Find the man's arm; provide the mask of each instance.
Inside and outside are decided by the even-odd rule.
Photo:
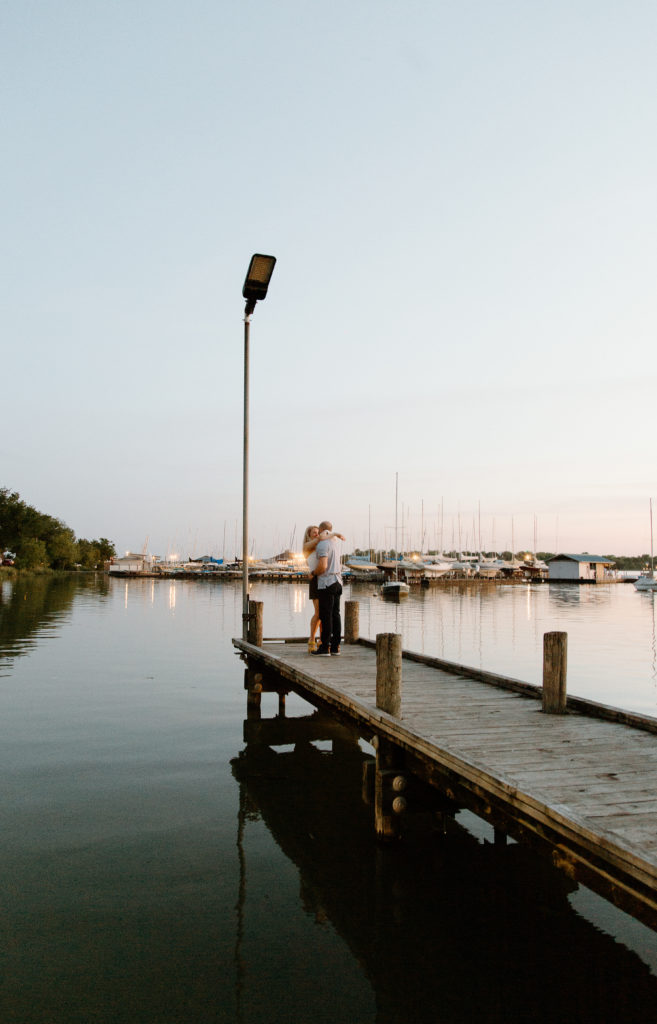
[[[323,556],[318,558],[316,567],[314,571],[314,576],[319,576],[327,571],[328,561],[328,556]]]

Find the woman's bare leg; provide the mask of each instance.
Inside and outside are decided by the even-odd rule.
[[[313,603],[314,612],[310,624],[310,639],[314,641],[316,634],[319,623],[319,603],[318,599],[314,598]]]

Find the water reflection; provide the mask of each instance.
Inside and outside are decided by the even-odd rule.
[[[516,844],[501,848],[479,840],[457,824],[447,837],[427,827],[427,822],[397,846],[382,848],[374,841],[371,814],[360,799],[363,755],[353,735],[318,713],[298,719],[276,719],[244,722],[246,746],[231,763],[240,789],[239,855],[241,868],[238,913],[242,930],[249,915],[248,894],[250,865],[244,851],[244,835],[251,823],[264,822],[272,837],[299,872],[300,895],[306,911],[320,926],[329,921],[346,942],[370,980],[375,995],[377,1023],[501,1021],[646,1021],[654,1018],[657,980],[634,954],[576,914],[567,899],[574,885],[533,853]],[[242,997],[248,983],[242,975]]]
[[[49,628],[60,624],[69,618],[75,596],[87,593],[100,600],[108,596],[108,579],[104,575],[80,577],[69,574],[65,575],[22,576],[8,583],[4,580],[0,596],[0,675],[7,675],[10,665],[3,666],[3,661],[28,654],[33,648],[37,637],[45,633]]]
[[[294,587],[292,592],[293,610],[296,613],[300,613],[307,610],[308,600],[308,595],[306,592],[306,588]]]
[[[243,670],[229,642],[241,629],[241,584],[177,583],[174,612],[170,607],[170,582],[80,577],[33,578],[5,588],[0,613],[0,768],[3,779],[3,827],[0,833],[4,974],[0,987],[0,1020],[34,1024],[162,1024],[166,1022],[297,1022],[462,1020],[477,1013],[481,1020],[543,1019],[551,1006],[555,1020],[651,1020],[654,980],[628,948],[628,923],[582,906],[587,890],[569,894],[567,883],[516,846],[497,851],[460,826],[448,841],[421,829],[396,849],[380,850],[374,843],[370,811],[360,803],[361,751],[350,736],[318,721],[290,735],[286,720],[244,725]],[[586,600],[575,609],[550,603],[548,587],[432,590],[390,607],[367,585],[346,590],[345,597],[359,600],[361,634],[402,631],[406,646],[464,661],[529,679],[542,633],[546,628],[568,628],[571,652],[585,652],[572,677],[591,669],[594,700],[621,665],[621,682],[606,703],[625,703],[634,678],[644,687],[636,702],[654,702],[654,603],[618,586],[603,603]],[[305,635],[310,612],[306,588],[265,582],[254,588],[254,598],[263,601],[268,636]],[[632,948],[657,966],[656,937],[637,924]],[[290,694],[287,712],[313,718],[307,706]],[[615,941],[585,922],[585,914],[617,937]],[[277,695],[264,694],[263,713],[272,713]],[[232,772],[228,762],[243,743],[247,744]],[[533,617],[524,620],[529,595]],[[569,908],[578,899],[581,916]]]
[[[580,586],[568,584],[535,584],[487,586],[451,585],[412,591],[406,603],[392,608],[362,585],[352,584],[344,596],[360,601],[361,633],[373,640],[378,631],[400,631],[406,648],[539,684],[542,679],[543,633],[556,630],[568,632],[568,693],[651,715],[657,714],[657,700],[652,642],[654,608],[630,587],[620,585]]]
[[[559,606],[577,606],[580,602],[581,588],[579,585],[565,584],[551,584],[548,589],[550,603]]]

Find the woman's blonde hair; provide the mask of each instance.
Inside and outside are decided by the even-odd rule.
[[[307,542],[311,539],[310,535],[311,531],[319,528],[314,525],[309,525],[306,529],[304,534],[303,541],[303,546],[305,546]]]

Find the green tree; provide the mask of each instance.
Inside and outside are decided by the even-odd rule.
[[[16,551],[23,533],[22,527],[27,507],[16,492],[11,492],[6,488],[0,488],[0,549]]]
[[[16,564],[18,568],[35,568],[45,566],[49,563],[48,554],[45,543],[41,540],[31,537],[26,537],[17,546],[17,553]]]
[[[116,552],[114,544],[106,538],[89,540],[82,538],[77,541],[78,551],[78,556],[77,560],[84,568],[91,569],[102,569],[105,563],[115,556]]]
[[[99,547],[97,542],[84,539],[79,539],[77,543],[78,552],[77,559],[80,565],[87,569],[95,569],[102,566],[102,560]]]
[[[0,550],[10,550],[21,556],[16,565],[47,565],[60,569],[68,569],[79,563],[91,568],[100,566],[116,554],[114,544],[106,538],[91,541],[83,540],[77,542],[73,531],[61,520],[41,512],[21,499],[19,494],[6,488],[0,488]],[[28,540],[43,543],[44,548],[28,544]]]
[[[102,537],[97,541],[93,541],[92,543],[97,545],[99,550],[100,561],[104,563],[105,562],[116,556],[115,544],[106,538]]]
[[[78,549],[73,532],[69,528],[64,528],[52,533],[46,544],[47,549],[51,566],[56,569],[64,569],[71,568],[76,564],[78,553]]]

